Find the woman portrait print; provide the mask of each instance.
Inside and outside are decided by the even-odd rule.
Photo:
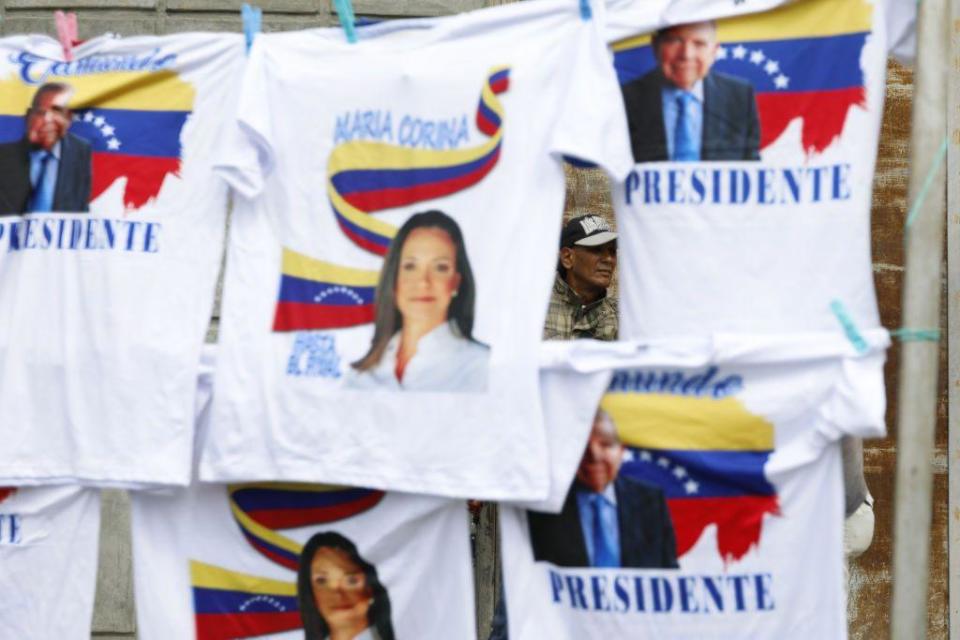
[[[336,532],[322,532],[310,537],[300,556],[297,585],[298,604],[307,640],[395,640],[391,619],[391,608],[387,591],[378,579],[375,567],[361,558],[354,543]]]
[[[441,211],[431,210],[412,215],[402,226],[390,246],[381,271],[375,298],[375,330],[369,351],[353,364],[346,377],[345,387],[355,389],[382,389],[424,391],[481,392],[486,390],[490,349],[473,338],[475,283],[460,228],[452,218]]]

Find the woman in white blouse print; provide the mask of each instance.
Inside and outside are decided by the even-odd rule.
[[[375,306],[375,329],[370,348],[353,366],[345,384],[350,388],[478,392],[486,390],[490,348],[472,338],[475,297],[475,285],[459,225],[442,211],[432,210],[412,215],[398,231],[386,256],[377,287]]]
[[[395,640],[391,619],[391,604],[386,588],[380,581],[375,567],[361,557],[354,543],[340,534],[328,531],[315,534],[308,541],[302,550],[298,565],[297,591],[298,607],[305,634],[305,640]]]

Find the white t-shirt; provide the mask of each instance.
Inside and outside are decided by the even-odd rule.
[[[300,552],[309,545],[310,564],[328,579],[333,595],[362,607],[369,604],[369,629],[381,640],[388,626],[397,638],[471,638],[475,634],[473,586],[467,513],[463,501],[326,486],[296,485],[251,485],[233,486],[199,484],[167,493],[139,492],[131,496],[138,634],[142,639],[252,637],[294,640],[304,638],[303,621],[298,610],[298,567]],[[306,591],[306,602],[311,602],[315,593]],[[358,579],[371,589],[368,597]],[[303,580],[310,586],[308,571]]]
[[[887,48],[883,4],[864,0],[805,0],[798,2],[743,3],[737,12],[783,4],[769,11],[717,20],[717,49],[709,72],[698,81],[705,94],[683,109],[670,102],[680,76],[656,63],[648,34],[664,24],[723,17],[733,11],[729,2],[699,3],[699,10],[685,14],[675,4],[651,21],[649,9],[640,2],[615,3],[610,10],[610,39],[628,110],[636,167],[614,192],[621,246],[621,338],[703,335],[717,331],[789,332],[838,330],[839,324],[829,305],[839,300],[857,325],[868,328],[879,325],[870,254],[871,192],[884,95]],[[692,122],[694,161],[677,161],[677,126]],[[629,31],[631,20],[640,28]]]
[[[65,118],[63,107],[72,107],[73,124],[61,141],[53,208],[71,207],[73,212],[0,216],[0,407],[0,482],[20,485],[72,481],[98,485],[187,484],[189,473],[197,363],[209,320],[222,249],[227,189],[212,173],[210,153],[222,125],[233,110],[244,58],[243,39],[237,34],[183,34],[160,37],[96,38],[76,47],[74,62],[63,63],[60,43],[43,35],[0,38],[0,144],[0,165],[5,166],[0,182],[5,195],[31,192],[31,158],[23,113],[38,93],[43,114],[27,118],[42,127],[45,118]],[[54,103],[37,89],[54,81],[68,86],[53,89]]]
[[[479,498],[540,499],[547,492],[546,447],[537,397],[538,344],[553,275],[564,194],[561,154],[593,160],[620,179],[630,167],[623,110],[599,18],[582,21],[577,3],[548,1],[516,4],[439,19],[394,21],[361,29],[358,44],[347,44],[340,28],[259,36],[251,53],[239,106],[240,127],[224,149],[223,173],[239,192],[230,233],[212,432],[200,469],[203,480],[290,479]],[[373,298],[382,266],[384,275],[377,339],[372,339],[377,306]]]
[[[882,330],[867,333],[868,351],[859,355],[841,336],[812,334],[761,338],[727,335],[702,342],[639,344],[632,355],[620,345],[605,358],[613,377],[599,406],[610,416],[610,427],[595,427],[565,441],[582,460],[567,468],[567,481],[577,476],[561,503],[540,505],[555,513],[536,513],[512,506],[501,507],[504,573],[510,640],[615,638],[714,639],[803,637],[846,638],[845,597],[842,585],[842,525],[844,510],[839,439],[845,435],[870,437],[884,435],[883,359],[888,338]],[[603,345],[583,345],[595,351],[579,369],[592,370],[604,362]],[[615,429],[623,448],[603,439],[609,428]]]
[[[97,571],[97,548],[100,524],[100,490],[74,487],[55,487],[0,488],[0,594],[0,637],[21,640],[86,640],[90,639]]]

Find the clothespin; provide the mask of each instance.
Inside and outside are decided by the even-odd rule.
[[[853,320],[847,312],[843,304],[838,300],[833,300],[830,305],[831,310],[838,320],[843,328],[847,338],[852,344],[858,353],[862,354],[869,350],[869,346],[867,342],[860,332]]]
[[[67,13],[59,10],[54,13],[55,26],[64,54],[65,60],[69,62],[73,60],[73,47],[80,42],[78,35],[77,17],[75,13]]]
[[[261,32],[262,22],[262,11],[259,7],[253,6],[244,2],[241,8],[241,13],[247,53],[249,53],[256,35]]]
[[[582,20],[587,21],[592,20],[592,9],[590,5],[590,0],[580,0],[580,8],[581,16]]]
[[[352,44],[357,43],[357,37],[355,29],[356,21],[351,0],[334,0],[335,7],[340,21],[346,35],[347,41]]]

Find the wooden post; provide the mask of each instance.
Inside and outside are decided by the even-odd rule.
[[[960,326],[960,177],[957,172],[960,167],[960,0],[951,0],[950,61],[949,69],[948,124],[949,137],[948,158],[947,210],[948,330],[947,340],[948,354],[948,481],[949,502],[948,515],[948,569],[949,619],[950,639],[960,638],[960,472],[956,471],[960,457],[960,332],[950,332],[948,328]]]
[[[479,640],[485,640],[490,636],[492,618],[500,593],[501,573],[500,569],[501,557],[499,545],[498,506],[495,502],[484,502],[474,522],[474,570],[476,605],[476,616],[477,636]]]
[[[913,100],[911,167],[908,201],[915,215],[905,233],[906,245],[903,305],[903,326],[913,329],[939,328],[944,226],[946,116],[950,25],[947,0],[924,0],[918,7],[917,37],[918,47]],[[926,637],[932,483],[932,460],[936,419],[939,342],[907,341],[902,344],[900,366],[894,537],[893,587],[891,631],[893,640],[922,640]]]

